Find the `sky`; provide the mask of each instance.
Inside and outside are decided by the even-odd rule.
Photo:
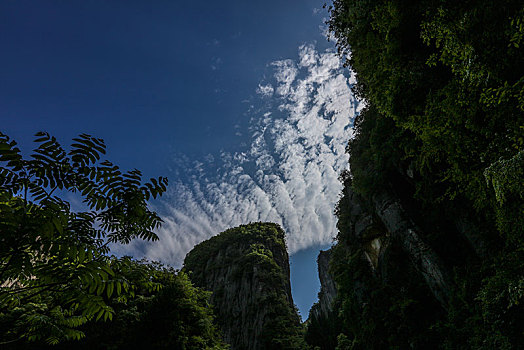
[[[347,167],[346,143],[352,134],[352,123],[362,106],[352,95],[350,88],[356,79],[351,71],[343,67],[326,35],[324,1],[299,0],[239,1],[71,1],[0,1],[0,130],[16,140],[23,150],[30,150],[34,133],[41,130],[49,132],[65,144],[81,132],[105,139],[108,149],[107,158],[125,169],[140,169],[146,177],[167,176],[170,182],[168,191],[161,199],[150,203],[166,222],[158,232],[160,243],[134,242],[128,246],[113,246],[114,253],[147,257],[179,268],[186,253],[196,244],[230,227],[254,221],[278,222],[286,231],[291,263],[292,296],[304,319],[317,296],[319,285],[316,266],[318,251],[331,245],[336,234],[336,220],[333,213],[341,188],[337,175]]]

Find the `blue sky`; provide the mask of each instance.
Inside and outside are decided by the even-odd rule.
[[[288,233],[288,245],[292,254],[292,282],[294,299],[304,317],[319,291],[315,260],[319,249],[327,247],[335,236],[333,210],[340,188],[335,176],[348,162],[343,150],[351,132],[352,119],[362,106],[350,95],[349,86],[355,81],[350,72],[342,67],[322,33],[323,18],[327,16],[322,1],[109,1],[17,1],[0,2],[0,129],[18,141],[23,148],[30,149],[33,134],[41,130],[48,131],[65,143],[81,132],[104,138],[108,147],[107,158],[125,169],[138,168],[148,177],[163,175],[170,179],[170,192],[154,205],[167,221],[159,235],[164,239],[161,247],[138,243],[115,251],[150,257],[177,266],[190,246],[232,225],[261,220],[279,221]]]

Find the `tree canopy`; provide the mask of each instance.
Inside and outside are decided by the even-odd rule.
[[[158,240],[154,231],[163,222],[158,215],[149,209],[147,201],[161,195],[166,189],[168,179],[161,177],[143,183],[139,170],[123,172],[116,165],[106,160],[101,162],[101,155],[106,154],[103,140],[84,134],[75,139],[67,152],[55,138],[46,133],[40,132],[35,135],[37,146],[26,159],[14,140],[0,133],[0,253],[0,343],[5,344],[22,339],[32,341],[43,339],[52,344],[69,339],[80,339],[85,334],[77,328],[89,321],[112,320],[114,313],[110,300],[123,300],[133,296],[137,288],[159,289],[160,285],[146,278],[139,284],[130,282],[123,272],[132,268],[128,260],[119,260],[108,256],[110,243],[128,243],[133,239]],[[66,198],[81,198],[86,210],[74,210]]]
[[[95,322],[87,323],[80,328],[87,336],[79,341],[67,341],[49,348],[54,349],[102,349],[106,350],[117,349],[189,349],[193,350],[208,349],[226,349],[227,345],[222,342],[220,333],[214,322],[213,309],[209,303],[210,293],[194,286],[186,274],[156,262],[134,261],[127,256],[114,261],[113,269],[124,276],[136,287],[134,296],[127,298],[114,298],[108,301],[110,306],[114,309],[115,313],[112,322]],[[147,287],[147,283],[153,283],[160,286],[160,290],[153,290]]]

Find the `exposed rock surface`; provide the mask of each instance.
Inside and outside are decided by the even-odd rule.
[[[184,267],[190,274],[193,283],[213,292],[211,301],[214,305],[217,315],[217,321],[221,327],[224,335],[224,340],[230,344],[232,349],[302,349],[300,333],[300,321],[291,296],[289,260],[284,239],[284,233],[278,225],[266,223],[255,223],[228,230],[196,246],[186,257]]]
[[[318,294],[318,301],[312,307],[309,312],[309,316],[306,322],[306,327],[305,339],[311,348],[330,349],[335,349],[337,342],[337,336],[340,332],[341,324],[337,319],[338,307],[335,300],[337,295],[337,290],[333,275],[330,270],[330,263],[333,258],[333,249],[320,252],[317,258],[318,272],[321,285],[320,291]]]
[[[419,314],[443,311],[448,305],[452,287],[447,268],[435,251],[424,239],[424,234],[414,222],[403,206],[400,199],[384,191],[366,200],[346,186],[338,208],[339,224],[338,243],[327,252],[321,252],[318,258],[318,264],[321,289],[319,300],[311,309],[306,336],[308,343],[323,350],[333,350],[340,347],[337,339],[341,333],[346,335],[354,331],[372,338],[374,331],[384,337],[394,329],[397,317],[414,328],[427,326],[421,321],[411,324],[412,320],[408,317],[397,315],[403,307]],[[384,348],[385,341],[367,339],[372,348]],[[429,344],[425,338],[416,344]],[[347,324],[356,327],[348,331]],[[392,309],[389,305],[394,305],[397,309]]]
[[[452,288],[448,272],[441,260],[430,246],[423,241],[420,234],[420,230],[413,222],[405,211],[399,199],[390,193],[380,192],[373,197],[371,208],[365,208],[360,198],[348,186],[345,190],[349,203],[349,220],[351,224],[351,231],[353,236],[363,246],[363,255],[369,262],[374,270],[380,274],[384,269],[381,262],[388,251],[389,243],[391,239],[398,243],[409,257],[413,265],[425,280],[427,285],[435,297],[443,307],[447,306]]]
[[[333,303],[337,294],[336,287],[333,277],[329,270],[329,264],[331,257],[331,250],[324,251],[320,251],[317,260],[319,277],[321,286],[319,296],[319,301],[311,310],[311,315],[318,318],[324,317],[328,317],[329,314],[333,307]]]
[[[442,262],[433,249],[420,238],[420,231],[405,212],[399,200],[389,193],[382,192],[374,196],[373,201],[375,208],[377,214],[388,231],[393,238],[399,241],[403,249],[409,256],[411,261],[415,267],[423,277],[436,299],[440,302],[442,306],[446,307],[449,301],[451,290],[451,283],[447,272]]]
[[[364,206],[360,197],[353,192],[350,188],[345,188],[346,196],[349,202],[349,213],[350,231],[355,240],[363,247],[363,256],[369,263],[374,272],[380,273],[383,269],[382,262],[389,246],[390,235],[388,230],[376,216],[373,212]]]

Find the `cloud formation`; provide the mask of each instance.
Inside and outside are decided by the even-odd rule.
[[[272,85],[270,84],[265,85],[259,84],[259,85],[256,91],[257,93],[265,97],[270,97],[273,95],[274,91],[274,89]]]
[[[312,246],[331,243],[336,233],[336,219],[333,212],[342,187],[338,180],[339,173],[349,165],[345,148],[352,133],[353,120],[363,106],[352,95],[350,88],[355,82],[354,74],[342,67],[341,61],[331,49],[320,53],[312,44],[299,47],[297,60],[286,59],[273,62],[268,66],[272,73],[271,78],[260,83],[256,91],[261,107],[251,109],[250,143],[246,149],[233,153],[223,152],[217,155],[211,155],[200,161],[181,160],[178,166],[189,175],[189,180],[172,184],[165,201],[164,224],[159,232],[160,242],[125,248],[139,250],[149,259],[158,260],[179,267],[186,253],[196,244],[230,227],[257,221],[271,221],[281,224],[287,233],[287,242],[290,253]]]

